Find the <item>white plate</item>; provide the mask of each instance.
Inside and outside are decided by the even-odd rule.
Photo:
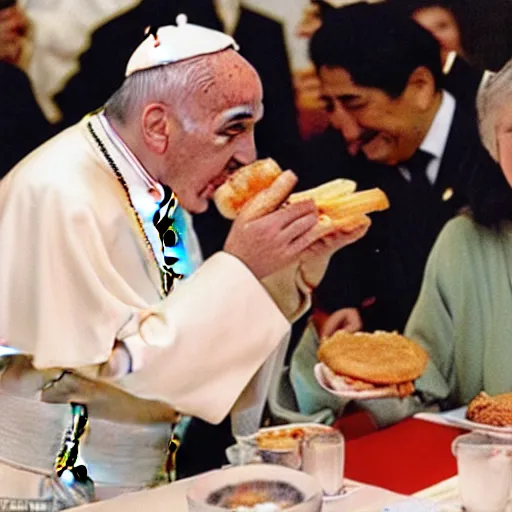
[[[343,390],[337,390],[332,388],[326,380],[322,369],[324,364],[320,362],[315,365],[314,370],[314,374],[317,381],[323,389],[332,394],[342,398],[363,400],[396,396],[396,392],[394,390],[387,388],[371,390],[358,391],[349,389]]]
[[[498,434],[502,436],[512,436],[512,427],[500,427],[474,422],[465,418],[467,407],[461,407],[441,414],[445,420],[452,424],[468,430],[475,430],[489,433]]]

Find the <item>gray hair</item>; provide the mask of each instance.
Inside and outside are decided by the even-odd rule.
[[[107,101],[105,105],[105,111],[107,116],[123,124],[132,116],[142,111],[145,105],[151,102],[160,102],[173,105],[174,108],[179,108],[183,103],[187,95],[193,90],[199,88],[204,90],[209,88],[214,83],[213,62],[216,54],[202,56],[172,64],[159,66],[136,72],[127,78],[120,87]]]
[[[482,81],[476,100],[480,134],[483,144],[496,162],[499,159],[496,135],[496,125],[501,108],[508,103],[512,103],[512,59],[510,59],[499,72],[495,73],[486,72]]]

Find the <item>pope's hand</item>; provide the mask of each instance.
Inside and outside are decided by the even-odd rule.
[[[318,214],[313,201],[305,201],[296,203],[280,208],[291,192],[297,181],[297,177],[290,171],[284,171],[269,188],[261,192],[244,207],[234,222],[225,243],[224,250],[242,260],[259,280],[285,267],[291,263],[298,260],[300,256],[318,237],[313,228],[317,224]]]

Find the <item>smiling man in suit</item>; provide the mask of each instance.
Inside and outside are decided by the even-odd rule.
[[[460,102],[444,89],[438,42],[425,29],[385,4],[360,4],[331,11],[311,41],[311,55],[322,83],[322,96],[330,116],[331,128],[316,145],[312,155],[317,166],[317,180],[343,176],[355,179],[361,188],[379,186],[388,194],[392,206],[390,210],[376,216],[368,237],[332,263],[318,296],[320,307],[332,314],[324,327],[324,333],[343,327],[353,330],[394,329],[402,330],[418,293],[425,262],[433,242],[445,222],[465,206],[473,178],[493,164],[480,143],[473,109]]]
[[[318,338],[341,328],[352,331],[395,330],[402,331],[419,292],[426,260],[433,244],[444,224],[465,206],[479,176],[495,165],[481,144],[473,108],[455,98],[443,88],[443,80],[438,43],[429,32],[388,5],[362,3],[329,12],[312,39],[310,51],[321,81],[323,99],[332,126],[310,149],[301,183],[305,188],[333,178],[346,177],[357,181],[359,190],[379,186],[389,197],[391,208],[372,217],[373,223],[366,238],[332,260],[323,284],[316,292],[317,305],[327,316],[317,316],[316,329],[306,329],[292,357],[290,375],[300,412],[311,415],[322,409],[330,409],[334,417],[340,414],[346,404],[333,401],[330,395],[318,387],[313,374]]]

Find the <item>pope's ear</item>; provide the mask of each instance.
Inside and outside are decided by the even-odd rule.
[[[142,134],[147,147],[152,151],[158,154],[162,154],[167,150],[169,143],[169,137],[172,130],[171,128],[172,122],[169,118],[165,106],[157,103],[146,105],[142,115]]]

